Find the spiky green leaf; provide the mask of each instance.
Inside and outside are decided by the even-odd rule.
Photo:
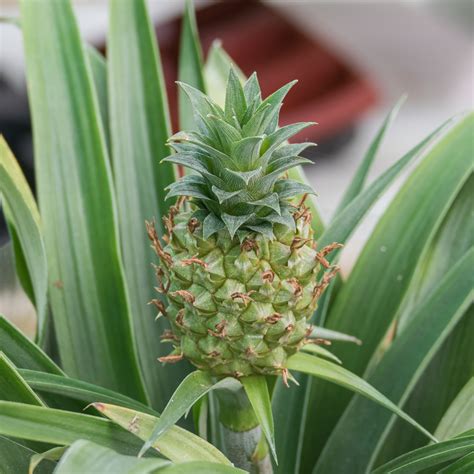
[[[428,153],[400,190],[377,225],[344,286],[339,293],[328,319],[327,328],[354,335],[363,341],[363,346],[356,348],[349,345],[341,345],[335,352],[349,369],[359,375],[363,373],[372,355],[394,319],[408,288],[423,251],[433,238],[436,231],[460,190],[469,177],[471,164],[466,158],[469,153],[469,140],[474,124],[474,114],[458,122]],[[350,399],[347,393],[336,393],[333,387],[318,382],[313,384],[313,396],[309,406],[320,406],[318,410],[309,414],[306,426],[313,432],[308,437],[306,449],[310,458],[314,461],[333,427]],[[348,212],[363,194],[344,210]],[[312,426],[320,426],[316,433]],[[419,196],[425,196],[421,202]]]
[[[409,326],[400,337],[396,338],[368,378],[368,382],[376,387],[398,405],[402,406],[426,367],[462,316],[472,300],[474,293],[472,289],[474,282],[470,277],[471,269],[474,265],[474,249],[457,262],[428,297],[420,303]],[[335,469],[354,469],[362,471],[370,471],[394,421],[391,415],[357,396],[350,403],[330,437],[318,461],[315,472],[320,473],[331,472]],[[348,444],[350,439],[358,439],[357,446]],[[343,459],[336,457],[342,450],[347,454]],[[371,420],[370,424],[366,424],[363,420]]]
[[[216,382],[209,373],[197,370],[188,375],[181,383],[172,396],[170,400],[153,429],[151,434],[142,448],[140,454],[144,453],[172,426],[185,414],[191,409],[194,404],[211,390],[226,386],[237,382],[229,378],[224,379]]]
[[[98,400],[108,403],[114,404],[156,415],[158,415],[154,410],[139,402],[114,391],[107,389],[79,380],[68,377],[31,370],[25,369],[20,369],[19,372],[25,381],[32,389],[43,397],[48,396],[48,405],[54,408],[64,408],[64,398],[79,401],[80,410],[85,409],[87,405]],[[55,400],[56,395],[60,397],[55,404],[51,404],[50,400]]]
[[[267,441],[276,464],[278,462],[276,450],[275,446],[274,427],[272,409],[267,382],[265,376],[255,376],[242,377],[241,381],[247,395]]]
[[[34,344],[11,323],[5,317],[0,314],[0,348],[12,362],[18,368],[30,369],[60,375],[64,375],[63,371],[36,345]]]
[[[438,441],[433,436],[408,415],[372,386],[364,380],[341,366],[328,361],[308,354],[301,353],[297,353],[288,359],[288,369],[298,371],[326,380],[355,392],[379,404],[397,415],[415,427],[427,437],[434,441]]]
[[[462,436],[418,449],[405,454],[379,467],[372,472],[375,474],[396,473],[411,474],[417,473],[425,469],[431,468],[445,462],[470,454],[474,449],[474,433],[471,431]]]
[[[230,465],[230,463],[224,455],[213,446],[197,436],[178,427],[172,427],[152,445],[173,462],[180,463],[191,461],[208,461],[226,465]],[[134,435],[144,441],[150,438],[152,431],[159,418],[132,410],[117,406],[105,404],[95,404],[94,406],[107,417],[125,429],[134,433]]]
[[[129,306],[118,243],[115,202],[112,192],[112,181],[104,134],[90,69],[71,6],[69,1],[40,3],[34,0],[23,0],[21,4],[22,24],[27,71],[27,80],[32,114],[37,185],[49,271],[49,294],[62,364],[69,374],[114,388],[142,400],[146,399],[132,334]]]
[[[37,326],[37,339],[42,345],[45,337],[47,301],[47,284],[48,274],[46,254],[42,235],[39,212],[32,193],[18,163],[15,159],[4,138],[0,136],[0,193],[7,219],[14,230],[14,242],[17,252],[21,251],[21,259],[25,266],[25,272],[18,275],[25,275],[26,287],[31,287],[30,297],[35,305],[38,319]],[[20,264],[17,253],[17,265]]]
[[[435,432],[435,436],[441,440],[446,440],[474,428],[474,377],[471,377],[470,379],[458,394],[451,404],[441,420]]]
[[[374,161],[387,131],[397,115],[407,96],[402,96],[393,107],[388,114],[370,145],[353,178],[349,186],[346,190],[334,214],[338,215],[348,204],[352,202],[354,198],[358,196],[362,190],[371,166]]]

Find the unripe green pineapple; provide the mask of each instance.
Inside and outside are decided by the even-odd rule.
[[[224,110],[199,91],[185,84],[181,84],[193,104],[197,131],[179,132],[168,140],[176,152],[164,160],[188,167],[195,172],[170,185],[168,197],[180,197],[164,220],[167,233],[163,247],[152,225],[148,223],[148,233],[161,262],[157,269],[159,284],[158,290],[166,294],[169,303],[166,308],[159,300],[152,300],[163,315],[169,319],[172,329],[164,334],[163,338],[173,343],[175,350],[161,361],[172,362],[185,358],[199,368],[215,375],[239,377],[254,374],[281,374],[287,381],[286,359],[308,342],[312,327],[308,322],[317,305],[317,300],[338,268],[328,266],[325,255],[338,245],[332,245],[318,252],[312,235],[310,211],[303,203],[308,193],[314,193],[309,186],[289,179],[285,174],[288,169],[310,161],[298,155],[312,143],[288,144],[286,140],[312,123],[299,123],[278,128],[279,112],[283,99],[293,84],[287,84],[263,101],[255,73],[242,86],[232,69],[229,76]]]

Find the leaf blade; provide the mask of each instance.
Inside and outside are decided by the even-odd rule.
[[[34,393],[13,364],[6,356],[3,352],[0,352],[0,400],[17,401],[28,404],[42,406],[43,404],[40,398]]]
[[[50,443],[63,446],[68,445],[79,439],[87,439],[103,446],[109,447],[121,453],[126,454],[136,455],[141,443],[134,436],[118,427],[109,421],[98,417],[59,410],[6,401],[0,401],[0,434],[27,440]]]
[[[274,426],[271,402],[267,382],[265,376],[249,376],[241,378],[241,382],[252,406],[257,419],[268,443],[270,450],[275,461],[278,464],[276,449],[275,445]]]
[[[22,0],[21,5],[22,21],[27,69],[27,80],[33,123],[37,184],[49,270],[49,293],[62,363],[69,374],[100,383],[141,399],[146,399],[132,336],[128,299],[125,288],[122,266],[119,253],[114,202],[111,189],[111,177],[104,135],[89,65],[86,60],[71,6],[68,1],[41,4],[33,0]],[[55,96],[54,102],[46,99]]]
[[[435,432],[435,436],[442,441],[458,435],[463,432],[469,429],[474,429],[474,409],[473,405],[474,401],[474,377],[472,377],[461,390],[453,401],[441,420]]]
[[[44,461],[57,461],[61,457],[65,450],[65,447],[55,447],[41,453],[37,453],[31,456],[28,471],[29,474],[38,473],[37,467],[43,462],[42,466],[44,466]]]
[[[465,159],[468,153],[470,136],[474,125],[474,114],[470,114],[449,130],[426,155],[404,184],[381,218],[358,259],[348,279],[339,292],[329,315],[327,328],[354,335],[363,341],[363,345],[357,348],[357,357],[354,357],[354,346],[341,345],[334,351],[352,372],[361,375],[395,317],[408,288],[423,249],[429,244],[470,173],[470,161]],[[308,417],[306,427],[313,433],[306,438],[313,440],[305,446],[305,455],[311,469],[330,432],[350,399],[348,394],[339,392],[334,388],[318,381],[313,383],[310,406],[318,407],[318,413],[312,410]],[[340,216],[349,211],[362,195],[344,210]],[[423,196],[422,203],[418,196]],[[318,432],[313,430],[318,425]]]
[[[99,399],[108,403],[119,404],[128,408],[139,410],[151,414],[158,415],[155,411],[139,402],[119,393],[79,380],[67,377],[24,369],[18,371],[30,387],[41,394],[57,395],[79,401],[84,403],[83,410],[89,404],[94,402]],[[63,408],[61,403],[56,408]]]
[[[474,437],[472,434],[467,436],[463,436],[424,447],[418,449],[405,454],[377,468],[373,474],[392,473],[415,473],[421,470],[435,466],[443,462],[448,461],[467,454],[471,453],[474,448]]]
[[[439,474],[459,474],[463,472],[471,472],[474,468],[474,453],[471,453],[464,456],[443,469],[439,471]]]
[[[364,380],[340,366],[326,360],[302,353],[296,353],[288,359],[288,368],[312,375],[329,381],[360,394],[381,405],[390,410],[415,427],[427,437],[436,442],[436,439],[408,415],[400,410],[399,408]]]
[[[129,293],[132,318],[139,357],[149,395],[155,408],[163,409],[174,388],[184,375],[183,365],[175,366],[157,364],[157,358],[165,354],[166,349],[157,343],[162,332],[170,326],[163,318],[155,322],[156,313],[152,305],[146,305],[154,296],[155,275],[151,263],[154,257],[145,229],[145,222],[156,218],[160,237],[164,232],[162,221],[170,206],[165,203],[165,188],[175,180],[173,164],[159,162],[171,153],[166,142],[171,133],[166,93],[157,44],[145,3],[141,0],[130,2],[115,0],[110,3],[110,19],[108,39],[108,79],[111,140],[113,155],[113,168],[124,271]]]
[[[23,254],[33,295],[28,295],[34,297],[33,302],[36,306],[38,322],[37,327],[37,338],[42,344],[44,336],[47,300],[47,283],[48,273],[46,255],[40,224],[40,218],[38,209],[32,193],[18,163],[3,137],[0,137],[0,193],[5,201],[4,205],[7,218],[15,230],[15,237],[14,241],[19,243]]]
[[[150,474],[170,464],[169,461],[161,459],[140,459],[136,457],[120,454],[110,449],[88,441],[82,440],[78,440],[70,446],[62,457],[55,470],[55,474],[69,474],[73,472],[99,472],[102,474],[129,474],[133,472],[135,474]]]
[[[60,375],[64,375],[64,373],[38,346],[34,344],[25,336],[11,323],[2,315],[0,315],[0,346],[10,360],[19,368],[30,369]]]
[[[433,291],[427,299],[422,302],[405,332],[392,343],[368,378],[368,382],[375,386],[399,406],[403,405],[427,366],[463,315],[473,296],[472,280],[469,276],[474,263],[474,248],[460,260]],[[393,423],[393,416],[356,396],[350,403],[332,433],[319,459],[314,472],[318,473],[331,472],[335,469],[354,469],[358,471],[370,471]],[[352,439],[358,439],[356,448],[347,442]],[[333,457],[338,453],[345,452],[345,457]],[[369,426],[363,420],[371,420]],[[396,373],[396,381],[392,375]]]
[[[0,458],[2,461],[2,474],[15,474],[28,472],[30,459],[31,457],[36,455],[36,452],[28,447],[18,442],[2,436],[0,436]],[[49,462],[41,466],[35,471],[35,474],[51,474],[54,465]]]
[[[378,152],[385,135],[392,122],[393,122],[399,111],[406,99],[406,96],[402,96],[391,109],[388,114],[370,145],[349,186],[346,190],[334,214],[338,215],[353,199],[359,195],[362,190],[371,166]]]
[[[186,0],[184,14],[181,28],[180,49],[178,69],[178,75],[179,81],[190,85],[203,92],[207,91],[204,78],[202,52],[198,34],[194,9],[192,1]],[[195,129],[194,114],[190,100],[183,89],[179,87],[178,94],[179,118],[179,128],[183,130],[191,130]]]
[[[107,76],[107,65],[106,60],[100,52],[90,45],[86,45],[87,59],[89,62],[94,84],[94,90],[97,97],[102,124],[106,140],[110,151],[110,137],[109,122],[108,99]]]
[[[454,398],[472,375],[474,367],[471,362],[474,358],[474,349],[471,336],[474,330],[474,306],[471,306],[450,334],[424,372],[406,403],[404,408],[411,413],[430,430],[435,431],[438,424]],[[474,220],[472,214],[472,193],[474,189],[474,174],[468,180],[458,194],[436,235],[421,257],[418,269],[397,317],[397,337],[401,337],[421,301],[438,285],[440,276],[449,272],[452,267],[474,244]],[[403,429],[396,420],[380,455],[380,462],[387,461],[403,453],[421,446],[423,441],[416,432],[410,429]],[[434,376],[441,382],[437,391],[430,390],[430,382]]]
[[[230,465],[230,463],[224,455],[213,446],[197,436],[178,427],[171,427],[153,446],[172,461],[178,463],[190,461],[208,461],[226,465]],[[132,431],[141,440],[146,441],[150,436],[153,429],[157,422],[157,418],[147,414],[141,413],[121,407],[105,404],[95,404],[94,406],[105,416],[124,428]]]
[[[155,426],[150,436],[146,441],[139,454],[144,454],[158,439],[162,435],[186,413],[191,409],[194,404],[210,391],[213,389],[226,386],[233,381],[228,378],[215,382],[208,372],[197,370],[190,373],[180,384],[173,394]]]

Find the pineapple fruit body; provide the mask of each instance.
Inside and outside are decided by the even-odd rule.
[[[269,240],[260,234],[246,232],[232,239],[224,229],[206,240],[202,237],[202,224],[188,211],[176,216],[169,242],[164,250],[170,257],[165,265],[165,278],[171,282],[167,293],[169,304],[165,311],[174,329],[171,340],[175,345],[175,353],[181,354],[198,368],[210,371],[213,375],[238,377],[254,374],[280,374],[285,369],[287,357],[296,352],[305,343],[311,328],[307,323],[316,308],[318,287],[316,283],[319,266],[307,212],[296,220],[295,231],[279,224],[274,227],[275,239]]]

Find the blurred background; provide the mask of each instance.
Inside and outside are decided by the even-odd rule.
[[[371,177],[378,175],[405,152],[446,119],[474,107],[474,2],[470,0],[342,1],[196,0],[198,26],[205,52],[216,38],[220,40],[227,51],[246,74],[257,71],[265,93],[269,93],[294,78],[300,80],[286,99],[282,114],[282,123],[306,120],[316,121],[319,125],[296,138],[314,140],[318,145],[311,157],[316,164],[306,167],[308,178],[319,196],[319,206],[324,219],[329,220],[374,135],[391,106],[405,93],[408,99],[384,142],[381,153],[372,170]],[[18,26],[0,22],[0,133],[4,134],[34,188],[34,171],[30,124],[25,84],[22,42]],[[184,0],[148,0],[149,7],[158,37],[175,127],[176,123],[175,85],[180,24]],[[33,309],[14,281],[11,258],[0,258],[0,312],[14,317],[26,332],[33,330]],[[107,0],[75,0],[74,5],[84,39],[104,51],[107,32]],[[342,261],[344,272],[348,271],[370,228],[374,225],[390,198],[390,190],[375,207],[345,250]],[[14,0],[0,0],[0,17],[18,18],[18,3]],[[9,239],[0,209],[0,247]],[[2,248],[0,252],[8,256],[8,248]]]

